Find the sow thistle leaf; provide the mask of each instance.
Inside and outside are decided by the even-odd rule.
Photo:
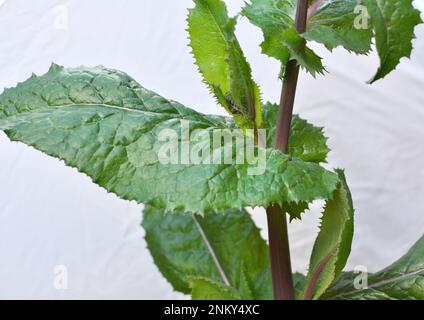
[[[306,276],[300,273],[297,272],[293,274],[293,284],[295,292],[295,299],[298,300],[303,300],[304,287],[305,285],[306,280]]]
[[[380,58],[380,66],[377,72],[369,82],[372,83],[379,79],[383,78],[397,67],[402,57],[410,57],[412,49],[412,40],[415,38],[414,31],[415,26],[421,23],[420,12],[412,6],[412,0],[362,0],[368,9],[374,29],[377,50]]]
[[[241,298],[238,294],[234,289],[224,285],[222,283],[218,283],[206,278],[190,278],[190,285],[192,289],[192,299],[195,300],[241,300]]]
[[[147,206],[144,211],[143,226],[146,232],[146,241],[156,264],[162,273],[173,286],[175,290],[188,294],[193,290],[193,298],[199,297],[204,287],[210,288],[214,292],[236,292],[238,297],[245,299],[272,299],[272,287],[267,244],[261,237],[259,230],[245,210],[228,210],[222,213],[208,215],[204,217],[189,214],[183,215],[165,214],[164,210]]]
[[[363,8],[360,7],[361,2],[357,0],[318,0],[313,2],[309,9],[309,15],[307,27],[307,31],[302,35],[305,39],[315,41],[324,44],[330,50],[342,45],[346,50],[354,52],[358,54],[366,54],[371,50],[372,29],[365,12],[362,12]]]
[[[336,283],[323,295],[322,299],[362,300],[424,300],[424,235],[415,244],[403,257],[388,267],[377,273],[369,275],[366,288],[362,289],[355,288],[354,284],[355,278],[362,276],[353,272],[345,272]],[[361,281],[356,281],[360,284],[365,284]]]
[[[233,115],[238,125],[242,128],[252,128],[261,126],[261,105],[260,92],[256,83],[252,80],[251,69],[244,55],[234,32],[236,19],[228,17],[227,10],[224,2],[220,0],[194,0],[195,7],[189,10],[188,25],[189,25],[190,45],[197,64],[206,82],[211,89],[218,101],[229,113]]]
[[[318,0],[310,6],[307,32],[302,35],[305,39],[322,43],[330,50],[340,45],[350,51],[360,54],[364,54],[370,51],[370,46],[373,35],[380,60],[380,67],[370,83],[382,78],[396,68],[402,57],[409,57],[412,50],[412,39],[414,39],[414,29],[416,25],[422,22],[419,11],[414,8],[411,0],[334,0],[322,1]]]
[[[327,139],[324,135],[323,128],[314,126],[296,115],[294,115],[292,119],[290,136],[289,141],[289,154],[304,161],[318,163],[325,162],[328,154],[330,150],[327,145]],[[277,117],[279,108],[277,104],[273,104],[269,102],[263,106],[264,115],[263,116],[264,120],[263,127],[267,129],[267,146],[271,148],[274,144]],[[291,220],[296,219],[300,219],[302,213],[309,207],[307,202],[299,202],[297,203],[285,203],[283,206],[285,211],[289,213]]]
[[[354,211],[351,196],[342,170],[337,170],[340,181],[339,185],[332,198],[328,200],[323,214],[320,232],[315,242],[310,261],[309,270],[305,287],[305,297],[316,299],[320,297],[341,273],[346,263],[350,253],[351,245],[353,234],[353,217]]]
[[[99,67],[91,69],[82,68],[70,69],[54,66],[45,76],[31,78],[12,89],[5,90],[0,96],[0,127],[11,140],[23,142],[50,155],[64,160],[66,164],[90,176],[95,183],[122,198],[152,205],[169,211],[207,213],[233,208],[263,206],[328,198],[336,187],[338,180],[337,175],[322,168],[318,165],[285,155],[276,150],[267,149],[265,153],[265,166],[250,164],[246,161],[242,164],[204,164],[164,163],[159,161],[158,154],[163,144],[158,142],[165,129],[173,133],[178,147],[183,142],[191,152],[198,144],[187,138],[188,134],[197,129],[204,129],[212,136],[213,130],[232,129],[235,125],[229,118],[203,115],[176,102],[168,100],[142,87],[124,73]],[[181,120],[185,120],[191,126],[187,135],[183,133]],[[210,152],[221,154],[227,145],[223,144]],[[262,171],[260,175],[251,175],[258,169]]]
[[[253,24],[261,28],[264,34],[263,53],[280,60],[284,68],[289,60],[294,60],[313,75],[322,71],[321,59],[314,54],[310,49],[302,47],[302,38],[324,44],[329,50],[342,45],[346,50],[360,54],[366,54],[370,51],[373,35],[380,58],[380,66],[371,83],[383,77],[395,69],[402,57],[409,57],[412,49],[412,40],[414,36],[414,27],[421,22],[419,11],[413,8],[411,0],[317,0],[312,2],[309,8],[306,32],[300,35],[295,32],[294,21],[296,0],[252,0],[244,9],[243,13]]]
[[[289,154],[304,161],[318,163],[325,162],[330,149],[327,145],[327,139],[324,135],[323,128],[314,126],[296,115],[294,115],[292,120],[290,137],[289,140]],[[276,125],[279,105],[267,102],[263,107],[263,115],[264,121],[263,126],[267,131],[267,146],[271,148],[274,144]]]
[[[271,57],[278,59],[282,64],[281,77],[283,77],[285,72],[285,68],[289,60],[296,60],[298,64],[309,72],[314,76],[318,73],[323,73],[324,69],[322,65],[321,58],[308,48],[304,46],[304,39],[296,31],[294,25],[294,19],[296,8],[296,0],[251,0],[243,9],[243,15],[247,17],[251,23],[262,29],[264,36],[264,41],[261,45],[263,53]]]

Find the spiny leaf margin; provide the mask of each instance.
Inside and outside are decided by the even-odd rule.
[[[189,280],[192,277],[202,277],[224,285],[230,285],[244,299],[272,300],[272,287],[267,244],[261,237],[260,232],[246,210],[229,210],[216,214],[210,214],[203,216],[167,214],[162,210],[147,205],[144,210],[142,226],[146,232],[145,240],[156,264],[163,275],[172,285],[174,289],[187,294],[191,292]],[[238,250],[233,250],[236,245]]]
[[[242,128],[260,128],[262,119],[260,90],[258,86],[253,80],[250,66],[245,57],[235,34],[236,18],[229,18],[225,3],[220,0],[194,0],[195,7],[190,9],[187,21],[190,45],[196,63],[207,84],[218,101],[229,113],[233,115],[238,125]]]
[[[0,97],[0,127],[12,140],[23,142],[59,159],[91,177],[95,183],[124,199],[152,205],[170,212],[209,213],[228,209],[261,206],[265,207],[271,204],[281,205],[286,202],[310,201],[329,198],[337,184],[337,176],[315,164],[302,161],[271,149],[266,149],[266,167],[263,175],[253,176],[247,173],[253,166],[248,164],[194,165],[163,165],[158,162],[156,144],[159,132],[164,129],[174,129],[180,134],[180,119],[190,120],[190,129],[231,129],[232,123],[225,117],[203,115],[178,103],[164,98],[142,87],[125,73],[100,67],[68,69],[53,66],[46,75],[29,79],[15,88],[6,90]],[[187,179],[193,183],[187,185]]]
[[[339,279],[321,298],[328,300],[424,300],[424,236],[422,236],[410,249],[407,253],[394,263],[379,272],[372,274],[360,274],[356,272],[345,272]],[[367,279],[366,287],[362,288],[358,287],[355,288],[355,283],[365,285],[360,281],[355,281],[355,279],[361,280],[364,275]]]
[[[331,285],[338,277],[341,273],[348,259],[350,253],[353,235],[354,223],[354,212],[351,194],[347,185],[343,169],[336,170],[339,177],[339,185],[331,199],[327,200],[321,222],[320,231],[316,239],[311,256],[305,289],[305,294],[306,298],[318,299]]]

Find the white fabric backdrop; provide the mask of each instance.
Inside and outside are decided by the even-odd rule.
[[[184,298],[182,294],[175,293],[155,267],[143,239],[144,231],[139,227],[142,206],[123,201],[92,184],[88,178],[58,161],[18,143],[12,143],[0,132],[0,298],[122,298],[153,299]],[[424,232],[424,144],[424,26],[419,26],[411,60],[404,59],[397,72],[371,86],[364,83],[376,69],[379,60],[374,54],[369,57],[357,57],[337,49],[332,56],[320,46],[315,46],[324,58],[329,75],[314,80],[308,74],[301,75],[295,111],[316,124],[325,126],[331,148],[330,166],[345,168],[356,206],[356,232],[349,267],[364,265],[372,272],[388,264],[404,252]],[[168,97],[207,113],[222,113],[202,83],[186,44],[186,8],[192,6],[191,0],[94,0],[90,1],[74,0],[0,0],[0,91],[28,78],[32,72],[43,74],[52,61],[70,67],[81,65],[93,66],[100,64],[127,72],[144,86]],[[259,44],[262,37],[260,31],[242,19],[236,31],[254,70],[254,77],[261,86],[265,99],[277,101],[279,97],[278,63],[260,54]],[[305,271],[320,216],[320,204],[316,204],[310,213],[304,215],[303,223],[295,222],[289,225],[294,268],[299,271]],[[68,272],[68,290],[56,290],[54,284],[56,265],[65,265]],[[242,4],[242,0],[228,0],[231,13],[237,13]],[[256,209],[254,217],[260,227],[265,228],[264,212]],[[415,1],[418,7],[424,8],[424,0]]]

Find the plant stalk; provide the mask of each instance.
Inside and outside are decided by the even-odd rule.
[[[274,297],[275,300],[294,300],[295,296],[293,282],[288,233],[286,211],[278,206],[271,206],[267,208],[268,231],[269,239],[269,250],[273,285]],[[299,72],[299,67],[295,60],[290,60],[287,65],[283,83],[276,129],[275,144],[275,148],[281,150],[283,153],[288,154],[288,145],[295,97]],[[306,25],[308,10],[308,0],[298,0],[297,5],[295,22],[295,26],[298,33],[302,33],[306,31]]]

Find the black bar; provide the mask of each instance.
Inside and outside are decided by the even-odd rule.
[[[401,310],[407,310],[410,315],[415,310],[422,312],[424,305],[423,301],[189,301],[158,301],[153,301],[0,301],[0,309],[4,315],[11,314],[15,317],[25,313],[29,320],[41,315],[44,319],[50,315],[56,319],[71,318],[78,320],[91,316],[97,319],[104,317],[108,319],[122,319],[127,315],[132,319],[160,320],[217,319],[243,319],[274,320],[313,315],[319,317],[343,319],[347,317],[370,317],[374,315],[380,319],[385,315]]]

